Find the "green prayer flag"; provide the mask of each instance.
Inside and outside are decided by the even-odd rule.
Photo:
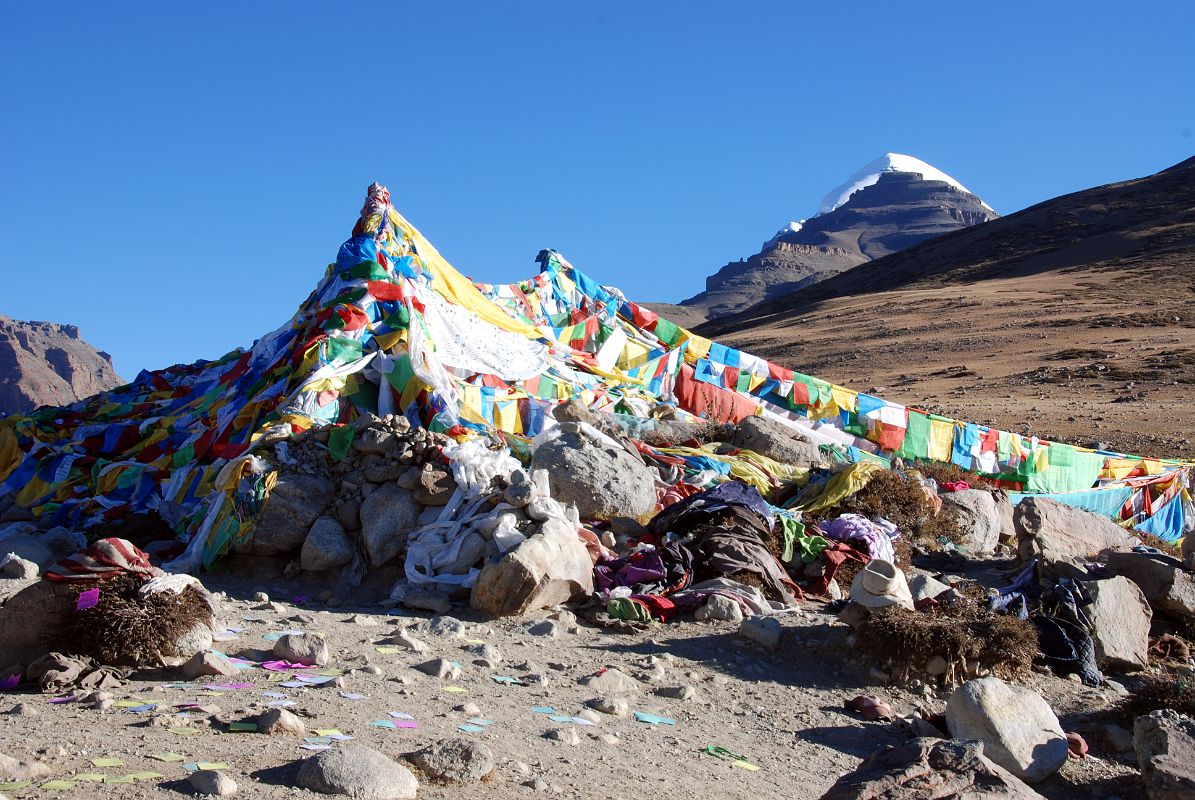
[[[910,409],[908,413],[908,424],[906,436],[901,446],[893,455],[905,459],[926,459],[929,453],[930,421],[927,415]]]
[[[335,425],[329,433],[328,448],[334,461],[340,462],[347,456],[355,435],[355,428],[351,425]]]
[[[670,347],[674,346],[681,336],[680,329],[677,325],[661,317],[657,321],[653,331],[659,340],[664,344]]]

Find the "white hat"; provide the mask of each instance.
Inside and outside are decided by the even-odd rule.
[[[904,573],[891,562],[873,559],[855,576],[850,589],[850,599],[868,608],[879,608],[898,605],[913,611],[914,603]]]

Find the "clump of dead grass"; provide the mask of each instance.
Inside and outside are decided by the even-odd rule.
[[[1037,631],[1032,624],[1012,616],[997,614],[973,604],[964,602],[921,611],[896,608],[874,610],[856,629],[856,647],[868,660],[884,666],[896,680],[903,682],[923,673],[928,660],[936,654],[947,661],[946,683],[956,685],[984,670],[1000,678],[1015,679],[1029,672],[1038,648]]]
[[[1166,672],[1158,675],[1146,678],[1143,683],[1117,706],[1118,715],[1130,724],[1136,717],[1147,714],[1155,710],[1172,710],[1188,716],[1195,717],[1195,678],[1180,675],[1173,672]]]
[[[827,510],[814,514],[805,514],[806,523],[833,519],[845,513],[855,513],[870,518],[883,518],[896,525],[902,535],[893,542],[898,564],[908,565],[913,544],[929,551],[941,549],[943,540],[958,544],[963,540],[963,533],[951,516],[936,514],[929,500],[917,479],[896,471],[887,470],[875,474],[863,489]]]
[[[909,469],[915,470],[925,477],[932,479],[939,484],[965,481],[973,488],[996,488],[996,484],[981,475],[965,471],[954,464],[945,464],[926,462],[918,462],[909,465]]]
[[[89,656],[104,664],[133,665],[158,662],[161,655],[173,655],[173,644],[180,636],[200,623],[209,624],[212,619],[210,608],[200,592],[191,586],[179,594],[168,591],[144,596],[138,591],[144,582],[137,576],[124,574],[101,582],[99,600],[95,607],[77,612],[71,618],[71,652]]]

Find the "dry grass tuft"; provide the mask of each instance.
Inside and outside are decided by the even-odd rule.
[[[189,586],[179,595],[169,591],[146,596],[138,593],[143,581],[138,577],[126,574],[100,582],[99,603],[95,607],[73,614],[71,626],[71,650],[75,653],[90,656],[105,664],[130,665],[157,663],[160,655],[172,655],[172,646],[178,637],[198,624],[212,622],[211,612],[201,593]]]
[[[1195,678],[1170,672],[1146,678],[1140,687],[1133,692],[1117,706],[1118,715],[1131,726],[1136,717],[1161,709],[1169,709],[1188,716],[1195,717]]]
[[[973,676],[981,669],[1006,679],[1018,678],[1029,671],[1038,646],[1037,632],[1032,624],[1007,615],[996,614],[968,603],[958,603],[924,611],[910,611],[900,608],[874,610],[859,626],[856,632],[857,647],[865,657],[889,670],[895,679],[902,682],[923,673],[927,660],[936,655],[942,656],[948,664],[946,679],[948,684],[955,685]]]

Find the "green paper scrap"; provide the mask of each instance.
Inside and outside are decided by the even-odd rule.
[[[232,732],[257,732],[258,728],[257,723],[247,722],[231,722],[228,729]]]
[[[316,672],[315,675],[326,677],[341,677],[347,674],[345,670],[337,668],[328,668]]]
[[[556,709],[551,706],[534,706],[530,709],[535,713],[542,714],[556,714]]]
[[[559,723],[572,723],[573,719],[570,715],[566,715],[552,714],[548,718],[553,721]]]
[[[759,771],[760,767],[752,763],[744,756],[733,753],[727,749],[716,745],[709,745],[705,748],[704,752],[717,758],[731,762],[732,766],[750,771]]]
[[[637,721],[653,725],[664,725],[675,726],[676,723],[674,719],[660,716],[646,712],[635,711],[634,716]]]
[[[22,781],[16,781],[0,783],[0,791],[17,791],[31,785],[31,781],[24,780]]]
[[[330,745],[332,740],[329,737],[323,736],[317,737],[305,737],[304,741],[309,744],[323,744]]]
[[[200,729],[183,727],[171,727],[166,730],[171,733],[182,736],[188,736],[197,735],[201,733]]]
[[[105,757],[103,758],[94,758],[90,759],[90,763],[94,766],[99,767],[114,767],[123,766],[124,764],[123,759],[112,757]]]
[[[172,752],[164,752],[166,753],[153,754],[149,755],[148,758],[169,763],[180,762],[185,761],[186,756]]]
[[[225,770],[230,769],[230,765],[224,762],[216,762],[203,761],[195,763],[198,770]]]
[[[462,693],[468,691],[464,688],[459,686],[449,685],[442,687],[443,691],[451,693]]]
[[[40,785],[39,788],[45,790],[54,790],[63,791],[73,789],[75,786],[74,782],[67,780],[52,780]]]
[[[70,778],[71,781],[80,782],[103,782],[106,776],[98,773],[79,773]]]
[[[484,726],[494,725],[496,721],[482,718],[475,717],[467,720],[469,724]]]
[[[396,654],[402,651],[403,648],[395,646],[379,646],[374,649],[381,654]]]
[[[139,782],[159,779],[163,777],[160,773],[149,771],[141,771],[124,776]],[[226,765],[220,768],[225,768],[228,766]]]
[[[476,733],[485,731],[487,727],[473,724],[463,724],[458,726],[458,729],[464,732],[471,733]]]
[[[397,728],[397,724],[390,720],[374,720],[369,723],[371,726],[390,729],[394,729]]]

